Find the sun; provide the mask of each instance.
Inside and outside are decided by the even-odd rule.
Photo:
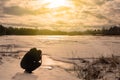
[[[51,8],[56,8],[66,6],[64,7],[70,6],[70,4],[68,0],[45,0],[43,1],[49,5],[46,7]]]

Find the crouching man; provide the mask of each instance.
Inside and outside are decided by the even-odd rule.
[[[32,71],[38,68],[42,63],[42,51],[40,50],[35,49],[37,48],[31,48],[33,49],[29,49],[31,50],[27,52],[22,59],[20,63],[20,65],[24,70],[25,68],[25,72],[30,73],[32,73]]]

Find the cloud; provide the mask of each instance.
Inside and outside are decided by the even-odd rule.
[[[66,28],[71,27],[70,29],[72,29],[73,26],[75,30],[76,29],[79,29],[75,27],[78,26],[78,27],[83,26],[89,26],[96,25],[94,26],[109,25],[113,25],[120,24],[120,5],[120,0],[70,0],[68,1],[72,1],[73,5],[72,8],[64,8],[66,7],[55,9],[49,9],[45,6],[47,6],[47,4],[42,4],[42,2],[37,3],[37,0],[23,0],[25,1],[17,0],[0,0],[0,6],[1,4],[0,11],[0,18],[4,19],[4,22],[8,23],[8,25],[10,21],[11,22],[10,24],[15,25],[19,25],[20,27],[21,23],[26,26],[26,24],[24,23],[30,24],[30,23],[34,25],[37,24],[37,22],[39,27],[39,23],[46,26],[56,26],[56,25],[61,26],[58,28],[66,27]],[[20,24],[17,24],[16,20],[18,20],[18,22],[22,21],[21,22]],[[24,21],[22,20],[23,18],[24,20]],[[19,17],[19,21],[18,19]],[[35,24],[33,24],[34,22]],[[52,24],[56,24],[54,25]],[[65,26],[69,26],[67,27]]]
[[[3,9],[3,13],[13,15],[21,15],[28,14],[32,14],[32,11],[29,10],[18,6],[12,6],[10,7],[4,7]]]
[[[5,3],[11,0],[9,0],[0,0],[0,5],[2,5],[7,4]]]
[[[27,15],[37,15],[44,14],[50,12],[49,9],[42,7],[38,9],[34,10],[29,8],[25,8],[18,6],[11,6],[9,7],[4,7],[3,10],[4,15],[5,14],[18,16]]]
[[[10,1],[8,0],[0,0],[0,13],[1,11],[6,4],[6,2]]]

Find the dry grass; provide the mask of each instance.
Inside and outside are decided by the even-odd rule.
[[[74,68],[73,69],[77,77],[84,80],[120,80],[120,57],[119,57],[112,55],[112,57],[106,57],[108,58],[101,56],[103,57],[101,57],[98,59],[96,59],[91,62],[87,62],[82,65],[83,66],[76,64],[74,64]]]

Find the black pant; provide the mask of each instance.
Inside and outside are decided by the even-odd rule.
[[[38,62],[35,62],[33,63],[26,68],[25,69],[26,72],[31,72],[36,69],[42,64]]]

